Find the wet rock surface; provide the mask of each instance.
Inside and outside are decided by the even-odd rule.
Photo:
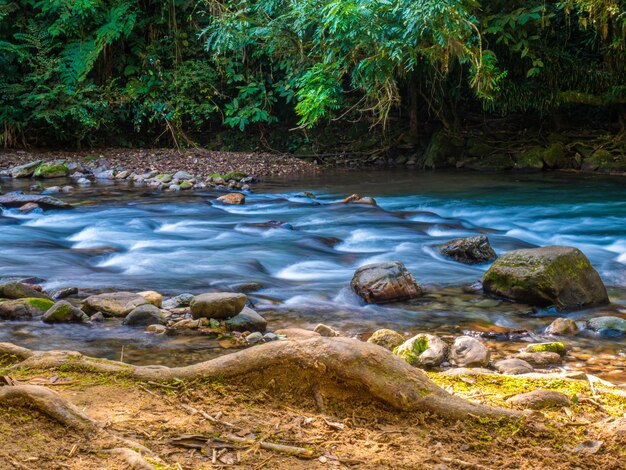
[[[442,254],[450,258],[465,264],[478,264],[493,261],[497,256],[495,252],[491,246],[487,237],[482,235],[472,237],[455,239],[442,245],[439,249]]]
[[[401,262],[389,262],[385,263],[372,264],[360,267],[354,274],[351,284],[353,290],[368,303],[382,304],[383,303],[395,302],[417,298],[422,295],[422,290],[415,280],[412,275]]]

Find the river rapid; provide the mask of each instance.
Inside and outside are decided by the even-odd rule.
[[[480,280],[488,265],[466,266],[439,255],[437,245],[454,238],[486,233],[498,255],[513,249],[549,245],[572,245],[584,251],[609,289],[612,306],[566,314],[577,321],[601,314],[626,316],[626,181],[620,178],[587,177],[564,174],[518,174],[424,173],[408,171],[379,170],[375,171],[339,171],[309,178],[266,181],[254,186],[244,206],[212,205],[218,191],[165,193],[121,183],[99,184],[60,197],[79,206],[72,210],[20,214],[15,208],[0,213],[0,277],[41,277],[46,290],[74,286],[86,293],[107,290],[158,290],[163,296],[221,290],[253,289],[249,296],[272,330],[288,326],[311,327],[322,321],[347,335],[365,336],[383,326],[412,334],[425,331],[449,335],[472,331],[491,332],[494,348],[513,351],[522,347],[517,342],[500,341],[509,329],[529,331],[528,340],[537,339],[556,312],[503,302],[464,292],[462,288]],[[110,321],[102,325],[48,325],[38,322],[1,322],[0,339],[39,349],[75,349],[91,355],[119,358],[123,346],[128,362],[173,364],[192,363],[222,353],[216,341],[203,337],[160,337]],[[365,306],[348,288],[355,269],[367,263],[401,260],[429,293],[422,299],[404,304]],[[626,381],[626,339],[589,336],[570,340],[575,361],[586,361],[587,371],[607,373],[616,381]],[[355,192],[376,198],[379,208],[335,203]],[[2,180],[3,191],[26,190],[34,182]],[[50,180],[46,186],[64,184],[64,180]]]

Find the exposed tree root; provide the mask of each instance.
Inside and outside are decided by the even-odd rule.
[[[72,428],[84,434],[89,434],[97,432],[99,428],[98,424],[74,405],[51,390],[44,387],[32,385],[18,385],[14,386],[4,386],[0,387],[0,404],[8,402],[12,402],[27,403],[65,426]]]
[[[116,448],[108,451],[108,453],[122,459],[128,464],[128,468],[134,470],[153,470],[156,468],[143,458],[141,454],[131,449],[127,448]]]
[[[48,368],[52,370],[61,366],[87,370],[95,372],[118,373],[143,381],[169,381],[175,379],[197,379],[226,381],[260,387],[272,387],[279,391],[287,391],[312,394],[315,388],[323,394],[379,401],[403,411],[424,411],[451,418],[466,418],[472,416],[495,418],[519,418],[523,415],[518,411],[476,404],[449,394],[432,382],[422,371],[411,366],[381,347],[349,338],[312,337],[308,339],[271,342],[204,362],[184,367],[171,368],[160,366],[135,366],[118,362],[91,358],[73,351],[22,352],[20,356],[25,359],[12,367]],[[16,346],[6,343],[0,343],[0,354],[15,354]]]

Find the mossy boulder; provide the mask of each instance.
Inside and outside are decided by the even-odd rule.
[[[410,364],[415,366],[430,367],[435,367],[440,365],[446,358],[448,347],[445,342],[435,335],[425,334],[419,334],[396,347],[393,351],[395,355],[403,359]]]
[[[380,304],[384,303],[402,301],[420,297],[422,295],[422,291],[410,272],[406,268],[403,263],[397,261],[395,262],[390,262],[371,264],[363,266],[357,269],[351,282],[351,286],[354,292],[362,298],[368,303]]]
[[[563,168],[567,167],[568,163],[564,146],[562,143],[553,143],[546,148],[543,153],[543,160],[548,167],[553,169],[558,168]]]
[[[54,305],[53,301],[47,299],[37,298],[24,298],[26,299],[8,300],[0,302],[0,319],[11,320],[29,319],[43,314]]]
[[[34,177],[39,178],[51,178],[64,177],[69,175],[70,171],[67,165],[62,161],[55,161],[53,162],[43,163],[37,167],[33,174]]]
[[[544,343],[537,343],[528,345],[525,349],[525,352],[529,353],[533,353],[550,352],[559,354],[561,356],[565,356],[567,350],[565,346],[562,342],[548,342]]]
[[[182,181],[179,186],[181,190],[188,190],[193,188],[193,184],[190,182],[186,180],[184,181]]]
[[[226,181],[232,181],[230,180],[238,181],[249,176],[245,173],[240,171],[233,171],[224,175],[223,178]]]
[[[531,148],[517,156],[515,166],[515,168],[519,169],[532,170],[541,170],[544,166],[544,162],[543,158],[544,150],[541,146]]]
[[[393,351],[397,347],[404,343],[405,339],[401,334],[393,330],[389,329],[379,329],[372,334],[367,341],[367,342],[381,346],[388,350]]]
[[[506,253],[497,259],[483,277],[483,288],[486,293],[512,300],[542,307],[554,306],[560,310],[572,310],[597,305],[607,304],[609,300],[606,289],[599,275],[587,258],[581,251],[573,247],[559,246],[548,246],[543,248],[517,250]]]
[[[80,309],[65,301],[60,301],[56,303],[45,312],[42,317],[42,321],[49,323],[57,323],[80,322],[87,321],[88,319],[87,315]]]
[[[35,298],[50,299],[47,295],[37,290],[31,285],[20,282],[7,282],[0,284],[0,298],[11,299]]]

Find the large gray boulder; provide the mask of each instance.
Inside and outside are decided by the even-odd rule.
[[[144,304],[135,308],[127,315],[123,321],[123,324],[129,326],[146,326],[156,324],[165,324],[165,316],[159,308],[151,304]]]
[[[233,317],[241,312],[245,306],[247,299],[246,294],[234,293],[206,293],[195,296],[190,305],[193,318],[206,318],[225,319]]]
[[[135,293],[129,292],[114,292],[90,296],[83,300],[82,308],[87,314],[91,315],[97,312],[101,312],[106,317],[124,317],[129,314],[132,310],[141,305],[148,304],[148,301],[143,297]]]
[[[88,319],[87,315],[80,309],[63,300],[56,303],[42,315],[42,321],[49,323],[56,323],[79,322],[87,321]]]
[[[561,246],[548,246],[542,248],[517,250],[506,253],[497,259],[483,277],[483,288],[485,292],[512,300],[542,307],[554,306],[560,310],[570,310],[608,303],[607,291],[599,275],[582,252],[576,248]]]
[[[491,246],[488,239],[485,235],[471,236],[473,237],[453,239],[440,247],[440,252],[444,255],[457,261],[467,264],[476,264],[488,262],[493,260],[497,257],[495,252]]]
[[[8,300],[0,302],[0,319],[9,320],[20,320],[29,319],[35,316],[40,316],[55,304],[53,301],[47,299],[37,298],[24,298],[26,299]]]
[[[267,325],[267,321],[259,314],[255,311],[245,306],[242,311],[238,314],[224,322],[225,326],[228,331],[237,331],[242,332],[246,331],[255,332],[265,332]]]
[[[402,301],[420,297],[422,295],[422,291],[412,275],[401,262],[396,261],[366,265],[357,269],[351,282],[351,286],[354,291],[368,303],[380,304],[384,303]]]
[[[0,283],[0,298],[9,299],[34,298],[39,298],[50,299],[47,295],[34,289],[32,285],[27,284],[20,282],[11,281],[11,282]]]

